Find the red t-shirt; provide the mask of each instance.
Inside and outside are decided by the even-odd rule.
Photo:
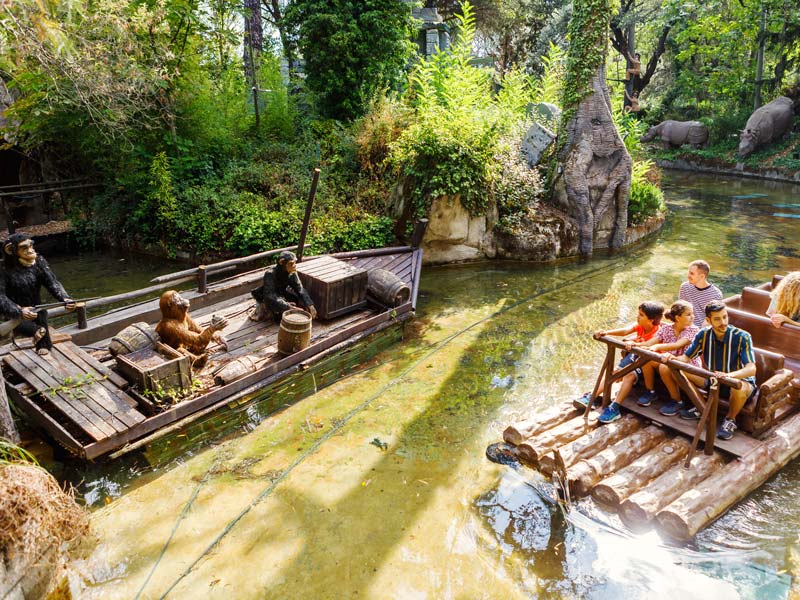
[[[636,336],[633,341],[636,342],[642,342],[647,341],[654,337],[659,330],[658,326],[653,327],[650,332],[646,333],[645,332],[643,327],[636,325],[635,328],[635,332]]]

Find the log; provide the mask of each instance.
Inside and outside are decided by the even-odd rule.
[[[642,427],[642,422],[631,414],[626,414],[621,419],[602,427],[597,427],[591,432],[558,449],[566,467],[570,467],[581,460],[592,456],[638,430]],[[539,471],[549,476],[553,473],[555,466],[555,458],[553,454],[549,453],[539,459]]]
[[[538,435],[530,438],[516,447],[518,457],[522,460],[535,465],[541,457],[555,448],[577,439],[597,426],[597,414],[592,414],[587,421],[583,416],[575,417],[551,429],[544,431]]]
[[[661,509],[719,469],[726,463],[720,454],[715,453],[709,456],[704,454],[695,456],[692,460],[688,469],[680,465],[674,466],[649,483],[641,489],[622,502],[619,508],[619,514],[623,522],[633,531],[641,531],[648,528],[652,520]]]
[[[688,454],[690,443],[687,439],[679,437],[665,441],[640,457],[630,464],[597,484],[592,491],[592,495],[595,500],[615,508],[619,506],[623,500],[643,487],[649,482],[663,473]]]
[[[505,442],[514,445],[519,445],[527,439],[544,431],[550,429],[574,417],[577,413],[571,402],[563,402],[514,425],[507,427],[503,433],[503,438]]]
[[[16,445],[20,444],[20,437],[14,423],[9,404],[5,386],[5,380],[0,369],[0,437],[4,438],[8,441]]]
[[[664,431],[657,427],[651,425],[636,432],[590,458],[578,463],[567,472],[567,479],[571,495],[575,497],[585,496],[598,481],[624,467],[661,442],[666,438]]]
[[[658,513],[656,519],[659,532],[671,539],[682,541],[688,540],[722,514],[730,507],[762,484],[793,458],[800,453],[800,414],[791,417],[772,430],[759,447],[727,465],[703,481],[700,486],[685,493]]]

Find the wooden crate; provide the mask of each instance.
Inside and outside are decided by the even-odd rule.
[[[141,395],[153,397],[162,392],[179,391],[188,392],[191,388],[191,371],[188,357],[158,341],[154,347],[146,348],[124,355],[116,356],[117,369],[129,382],[137,388]]]
[[[297,271],[301,281],[314,302],[319,318],[328,319],[336,317],[366,305],[367,274],[365,270],[329,256],[322,256],[297,264]]]

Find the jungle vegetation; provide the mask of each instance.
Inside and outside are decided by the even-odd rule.
[[[323,170],[312,223],[311,240],[313,251],[356,249],[391,244],[399,233],[392,207],[401,193],[416,216],[422,213],[439,194],[459,195],[467,209],[477,212],[496,200],[502,227],[513,228],[520,214],[547,200],[542,174],[523,165],[516,147],[531,121],[530,104],[545,101],[561,104],[571,2],[563,0],[439,0],[434,3],[445,20],[453,42],[450,50],[423,60],[417,51],[410,3],[392,1],[248,0],[20,0],[0,4],[0,79],[14,101],[6,111],[5,142],[59,178],[89,176],[105,184],[95,192],[71,197],[70,214],[84,243],[114,239],[186,250],[197,255],[253,252],[296,242],[312,167]],[[612,0],[607,77],[613,98],[614,119],[634,162],[628,221],[639,222],[663,206],[656,172],[638,139],[648,125],[666,118],[700,118],[711,127],[711,147],[698,152],[725,157],[735,151],[736,137],[754,106],[782,94],[800,95],[800,6],[791,0]],[[642,75],[633,82],[645,110],[635,116],[623,112],[623,82],[627,52],[642,55]],[[785,142],[779,159],[786,168],[800,168],[796,142]]]

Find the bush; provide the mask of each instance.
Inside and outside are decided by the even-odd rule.
[[[519,224],[521,217],[525,214],[541,200],[544,192],[544,187],[542,179],[537,170],[531,169],[521,156],[516,142],[517,136],[504,140],[495,160],[499,168],[499,175],[494,182],[492,189],[498,210],[498,221],[497,228],[511,234]]]
[[[666,209],[662,190],[648,180],[648,172],[655,167],[651,160],[634,162],[632,176],[628,206],[628,221],[629,225],[641,224],[649,218],[662,212]]]

